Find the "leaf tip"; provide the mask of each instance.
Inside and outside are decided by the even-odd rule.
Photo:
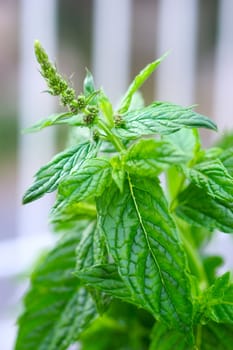
[[[162,61],[170,55],[172,51],[172,49],[167,50],[162,56],[161,56],[159,60]]]
[[[37,49],[35,48],[40,48],[41,46],[41,44],[39,40],[37,39],[35,39],[34,42],[34,48]]]
[[[21,132],[23,135],[31,133],[35,131],[32,127],[28,127],[23,129],[22,128]]]
[[[25,194],[22,199],[22,204],[24,205],[29,203],[30,201],[30,200],[27,195],[28,194]]]

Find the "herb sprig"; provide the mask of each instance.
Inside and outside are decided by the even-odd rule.
[[[164,57],[149,64],[136,76],[116,111],[102,89],[96,89],[92,75],[87,71],[82,92],[78,95],[70,85],[57,71],[39,42],[35,42],[35,53],[42,75],[45,79],[50,93],[59,97],[62,105],[68,108],[66,112],[49,116],[27,130],[37,131],[49,126],[60,124],[68,125],[78,135],[82,135],[83,128],[89,129],[89,136],[84,140],[77,142],[57,155],[36,173],[33,184],[24,195],[23,203],[28,203],[52,191],[57,191],[56,201],[49,216],[55,231],[61,232],[61,238],[32,274],[30,288],[24,299],[24,310],[18,322],[19,327],[15,350],[65,350],[79,339],[83,350],[125,349],[184,350],[232,349],[233,337],[233,285],[229,273],[217,277],[216,270],[223,259],[217,257],[204,257],[202,247],[217,228],[225,233],[233,233],[233,148],[221,142],[218,147],[203,149],[197,128],[204,128],[217,131],[217,127],[212,120],[194,111],[192,107],[184,107],[168,102],[156,101],[147,106],[143,105],[138,89],[160,64]],[[161,186],[159,177],[164,172],[166,177],[167,189]]]

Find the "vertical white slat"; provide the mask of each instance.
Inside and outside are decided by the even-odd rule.
[[[53,152],[53,135],[50,131],[41,135],[23,136],[19,135],[18,152],[18,213],[17,217],[18,239],[7,240],[0,245],[0,250],[4,260],[0,265],[0,278],[5,277],[11,278],[17,274],[23,272],[36,257],[38,250],[43,246],[42,239],[38,241],[39,236],[34,236],[35,240],[32,239],[33,234],[45,233],[47,229],[48,201],[41,202],[33,206],[24,208],[20,206],[20,199],[23,193],[31,182],[33,174]],[[50,99],[43,95],[39,92],[45,89],[37,69],[33,53],[33,43],[35,39],[40,39],[48,50],[51,55],[54,56],[56,44],[56,0],[47,1],[43,0],[38,1],[34,0],[20,0],[20,16],[19,49],[20,58],[19,67],[19,129],[29,126],[37,120],[53,112],[54,106]],[[0,344],[1,349],[8,350],[13,349],[16,332],[16,326],[15,322],[16,316],[11,310],[8,315],[1,315],[0,320],[1,337]],[[23,284],[15,291],[14,306],[18,295]]]
[[[22,129],[31,125],[40,119],[54,113],[54,100],[50,95],[41,92],[46,90],[46,86],[39,72],[39,68],[34,56],[34,51],[33,47],[35,39],[39,39],[53,60],[55,58],[56,44],[56,12],[57,0],[52,0],[48,1],[44,0],[36,1],[38,0],[21,0],[21,4],[19,48],[20,54],[19,77],[19,128]],[[18,213],[18,229],[19,235],[30,235],[43,233],[48,231],[47,221],[50,204],[48,198],[42,199],[27,206],[20,206],[20,200],[24,192],[32,182],[34,173],[38,170],[39,167],[49,160],[54,150],[54,136],[52,130],[47,130],[37,134],[20,135],[18,156],[19,162],[18,190],[19,196],[18,202],[19,206]]]
[[[214,111],[215,119],[219,127],[220,131],[229,129],[233,130],[233,22],[232,18],[233,12],[233,1],[225,0],[221,0],[219,3],[218,31],[215,61],[215,79],[214,96],[213,100],[214,104]]]
[[[155,99],[163,101],[169,101],[186,106],[194,103],[195,68],[197,32],[198,8],[198,2],[195,0],[179,0],[175,1],[167,0],[159,0],[157,10],[158,10],[156,28],[157,35],[155,44],[156,56],[159,57],[170,49],[170,54],[161,64],[155,74],[156,84]],[[165,177],[163,174],[160,178],[162,185],[165,186]]]
[[[232,18],[233,10],[233,1],[225,0],[221,0],[219,3],[217,41],[215,59],[215,80],[213,102],[214,116],[221,136],[224,131],[233,131],[233,22]],[[228,270],[232,270],[233,266],[233,260],[232,251],[233,241],[231,236],[226,234],[218,233],[211,242],[211,243],[207,248],[207,253],[212,254],[218,254],[224,256],[224,266],[219,271],[220,274]],[[219,133],[212,136],[212,141],[219,137]]]
[[[130,45],[131,31],[131,18],[132,0],[94,0],[94,12],[93,35],[93,71],[97,87],[102,86],[107,94],[114,103],[116,103],[124,92],[127,87],[129,79]]]
[[[178,104],[185,105],[189,105],[194,103],[194,91],[195,69],[196,47],[197,31],[198,25],[197,21],[198,9],[198,1],[194,0],[179,0],[175,1],[167,0],[158,0],[158,13],[156,27],[156,56],[160,56],[166,51],[171,50],[170,54],[160,66],[156,73],[156,99],[170,101]]]

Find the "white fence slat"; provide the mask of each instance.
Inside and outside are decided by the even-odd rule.
[[[157,88],[155,97],[159,100],[163,100],[172,101],[179,104],[189,105],[194,103],[195,57],[196,59],[196,46],[198,22],[197,20],[198,10],[198,1],[194,0],[179,0],[175,1],[167,0],[160,0],[158,3],[158,19],[156,25],[156,55],[160,56],[166,51],[171,50],[170,54],[160,66],[156,74]]]
[[[217,43],[216,49],[215,72],[215,78],[214,99],[213,97],[214,105],[214,113],[216,122],[219,126],[219,130],[229,129],[233,130],[233,22],[232,18],[233,12],[233,1],[225,0],[221,0],[219,3],[218,30]]]
[[[48,52],[51,57],[54,58],[56,45],[56,0],[52,0],[48,1],[44,0],[36,1],[21,0],[21,21],[20,25],[21,27],[19,44],[20,54],[19,79],[19,99],[20,129],[30,126],[36,121],[54,112],[54,99],[47,94],[41,92],[46,89],[44,82],[38,71],[38,65],[35,60],[33,46],[35,39],[39,39]],[[37,134],[20,136],[18,156],[19,162],[18,207],[18,231],[20,235],[28,235],[37,234],[48,230],[47,225],[47,219],[49,207],[49,200],[45,199],[24,207],[20,205],[22,195],[27,188],[32,182],[32,177],[39,167],[49,159],[54,150],[54,138],[52,130],[47,130]]]
[[[94,0],[93,47],[93,71],[97,87],[103,86],[105,91],[114,103],[118,102],[119,98],[124,92],[127,87],[129,76],[130,51],[131,27],[132,0]]]
[[[47,245],[49,239],[47,225],[48,201],[39,202],[35,205],[24,207],[20,206],[20,200],[25,190],[31,182],[34,173],[45,161],[53,152],[54,141],[53,137],[53,133],[50,131],[39,135],[30,135],[19,136],[18,165],[18,215],[17,220],[18,238],[10,239],[0,243],[0,254],[1,258],[0,271],[0,279],[11,278],[18,273],[22,273],[36,257],[39,249]],[[50,114],[54,111],[54,105],[51,98],[39,92],[45,89],[40,76],[36,67],[36,63],[33,52],[33,44],[35,39],[39,39],[53,57],[55,53],[56,43],[56,0],[47,1],[43,0],[38,1],[34,0],[20,0],[20,22],[19,45],[20,58],[19,71],[19,129],[29,126],[37,120]],[[10,315],[1,315],[0,322],[0,327],[3,332],[4,336],[1,336],[0,344],[1,349],[10,350],[13,348],[14,340],[16,335],[15,314],[11,313]],[[20,291],[20,285],[16,292]]]
[[[213,101],[213,108],[215,120],[218,126],[219,131],[221,134],[225,131],[233,131],[233,61],[233,22],[232,18],[233,10],[233,1],[225,0],[219,1],[218,26],[218,31],[215,58],[215,81]],[[211,242],[206,251],[210,254],[218,254],[224,256],[224,266],[219,271],[221,274],[227,270],[232,270],[233,266],[232,246],[233,242],[231,235],[225,235],[218,233]],[[217,134],[212,134],[212,141],[219,137],[219,133]]]

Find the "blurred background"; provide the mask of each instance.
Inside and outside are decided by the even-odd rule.
[[[15,334],[15,320],[20,308],[19,301],[26,287],[25,278],[38,252],[52,244],[53,238],[49,232],[47,217],[53,195],[24,207],[20,206],[22,194],[31,183],[33,175],[38,168],[50,159],[52,155],[64,145],[63,133],[59,128],[31,135],[22,135],[21,130],[37,120],[59,111],[59,104],[52,96],[42,93],[46,88],[38,70],[38,66],[34,58],[33,45],[35,39],[39,39],[62,73],[73,81],[75,88],[81,91],[86,66],[93,72],[97,86],[104,86],[106,92],[116,103],[135,74],[148,63],[170,49],[170,54],[157,71],[142,89],[147,103],[155,99],[166,100],[185,105],[197,104],[197,110],[215,120],[219,126],[220,134],[233,129],[233,20],[233,1],[227,0],[142,0],[20,0],[0,0],[0,170],[0,318],[0,350],[12,350]],[[225,252],[226,260],[225,268],[233,267],[228,235],[222,235],[211,244],[209,249],[216,253]],[[203,133],[203,143],[208,145],[215,141],[214,134]]]

